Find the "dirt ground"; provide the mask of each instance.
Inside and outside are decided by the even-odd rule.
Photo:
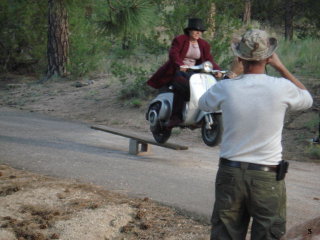
[[[210,226],[205,223],[198,222],[180,214],[174,209],[156,203],[148,199],[135,199],[115,193],[106,191],[99,187],[66,179],[57,179],[18,170],[2,164],[0,168],[0,240],[27,239],[94,239],[209,239]],[[120,88],[109,75],[102,75],[87,79],[78,79],[80,81],[54,80],[40,84],[36,83],[36,79],[31,76],[7,75],[0,77],[0,106],[42,113],[68,119],[130,129],[136,131],[148,132],[148,125],[144,117],[147,102],[142,102],[140,108],[134,107],[128,102],[119,100],[118,95]],[[300,161],[311,161],[320,162],[318,145],[312,145],[307,141],[318,135],[314,122],[318,121],[318,117],[320,106],[320,79],[306,79],[306,83],[312,92],[315,101],[314,106],[310,110],[289,115],[286,119],[283,142],[285,158]],[[178,129],[173,131],[173,138],[178,138],[182,141],[203,144],[199,132]],[[315,234],[305,235],[296,227],[288,232],[286,239],[317,239]],[[312,229],[320,229],[320,217],[307,224],[316,226]]]
[[[155,203],[147,199],[132,199],[119,194],[106,191],[99,187],[70,180],[64,180],[52,178],[14,169],[5,165],[0,165],[0,177],[1,181],[0,188],[0,240],[27,239],[33,239],[37,240],[50,239],[76,240],[117,239],[208,239],[209,226],[197,222],[178,214],[175,210]]]

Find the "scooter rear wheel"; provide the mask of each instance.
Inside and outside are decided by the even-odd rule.
[[[152,105],[149,110],[148,113],[148,119],[150,123],[150,131],[151,131],[156,142],[160,143],[164,143],[170,138],[171,134],[171,129],[165,128],[167,127],[162,126],[160,120],[159,121],[158,116],[160,109],[161,105],[159,103],[155,103],[157,104]]]
[[[150,129],[156,142],[160,143],[164,143],[170,138],[171,134],[171,129],[163,128],[161,127],[159,123],[156,126],[150,127]]]

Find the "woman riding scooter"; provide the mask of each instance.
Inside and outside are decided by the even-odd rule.
[[[221,70],[219,66],[214,61],[210,51],[210,44],[201,38],[202,34],[205,30],[202,20],[197,18],[192,18],[188,20],[188,25],[184,30],[184,34],[178,36],[173,39],[171,47],[169,51],[169,60],[162,66],[155,73],[146,83],[151,86],[158,89],[169,84],[173,85],[174,89],[174,102],[171,117],[167,128],[171,128],[182,122],[182,118],[181,114],[184,102],[189,100],[189,79],[192,73],[187,71],[187,67],[198,65],[206,61],[210,61],[213,65],[213,69],[217,70]],[[219,72],[215,73],[218,78],[223,75]]]

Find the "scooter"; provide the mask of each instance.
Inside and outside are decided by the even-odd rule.
[[[198,108],[198,100],[210,87],[217,83],[217,79],[213,76],[216,71],[226,75],[226,71],[213,70],[211,62],[207,61],[202,64],[190,67],[189,70],[196,72],[189,78],[190,92],[190,98],[189,102],[186,102],[182,111],[183,121],[178,125],[173,127],[188,128],[192,130],[197,128],[201,128],[201,132],[202,138],[205,144],[211,147],[218,145],[221,141],[222,131],[223,131],[221,111],[213,112],[204,112]],[[171,137],[172,128],[167,128],[172,112],[174,94],[173,86],[170,85],[160,92],[150,103],[146,114],[146,118],[149,122],[151,131],[156,142],[160,143],[164,143]]]

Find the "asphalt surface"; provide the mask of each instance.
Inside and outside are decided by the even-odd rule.
[[[158,202],[174,207],[205,221],[209,221],[212,211],[214,196],[214,180],[218,164],[219,147],[191,147],[185,151],[177,151],[156,146],[152,146],[152,154],[143,156],[136,156],[128,154],[129,139],[104,132],[91,129],[90,125],[79,122],[73,122],[34,113],[19,111],[6,108],[0,108],[0,163],[4,163],[16,168],[56,177],[63,178],[77,179],[83,182],[96,184],[104,187],[105,189],[127,194],[134,197],[147,197]],[[288,207],[287,211],[288,221],[288,228],[312,218],[320,216],[320,165],[315,163],[293,162],[292,160],[287,178]]]

